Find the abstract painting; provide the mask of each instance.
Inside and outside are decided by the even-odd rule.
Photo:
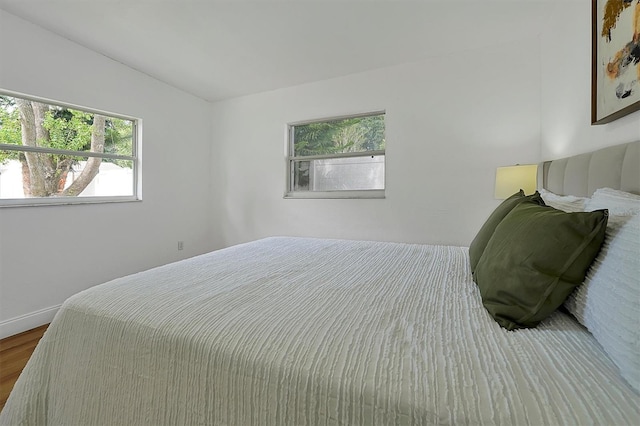
[[[592,0],[592,124],[604,124],[622,117],[640,109],[640,0]]]

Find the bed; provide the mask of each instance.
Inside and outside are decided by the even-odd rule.
[[[111,281],[74,295],[63,304],[16,384],[0,417],[0,424],[210,425],[445,424],[494,424],[517,425],[562,424],[636,424],[640,419],[640,394],[621,373],[620,355],[609,351],[579,310],[580,297],[572,295],[565,308],[555,311],[536,327],[507,331],[488,314],[470,268],[468,247],[461,247],[284,237],[272,237],[228,248]],[[640,194],[640,142],[594,152],[590,157],[542,164],[544,187],[553,191],[548,199],[569,204],[588,199],[604,179],[607,187]],[[599,177],[601,161],[617,170]],[[585,190],[570,198],[575,183]],[[629,309],[637,314],[637,291]],[[586,184],[576,182],[573,173],[583,174]],[[626,279],[638,288],[637,276]]]

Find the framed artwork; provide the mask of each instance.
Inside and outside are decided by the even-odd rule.
[[[591,120],[593,124],[602,124],[610,122],[636,111],[640,110],[640,0],[592,0],[592,115]]]

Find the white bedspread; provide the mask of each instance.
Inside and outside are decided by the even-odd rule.
[[[0,417],[0,424],[134,425],[191,424],[252,425],[498,424],[511,425],[568,424],[636,424],[640,419],[640,397],[620,377],[615,367],[589,333],[569,317],[558,312],[536,329],[509,332],[500,328],[483,309],[478,289],[471,279],[466,248],[367,242],[290,238],[269,238],[193,258],[116,280],[75,295],[63,305],[19,379]]]

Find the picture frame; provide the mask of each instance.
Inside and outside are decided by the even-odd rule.
[[[591,124],[596,125],[608,123],[634,112],[640,110],[640,0],[592,0],[592,65]]]

